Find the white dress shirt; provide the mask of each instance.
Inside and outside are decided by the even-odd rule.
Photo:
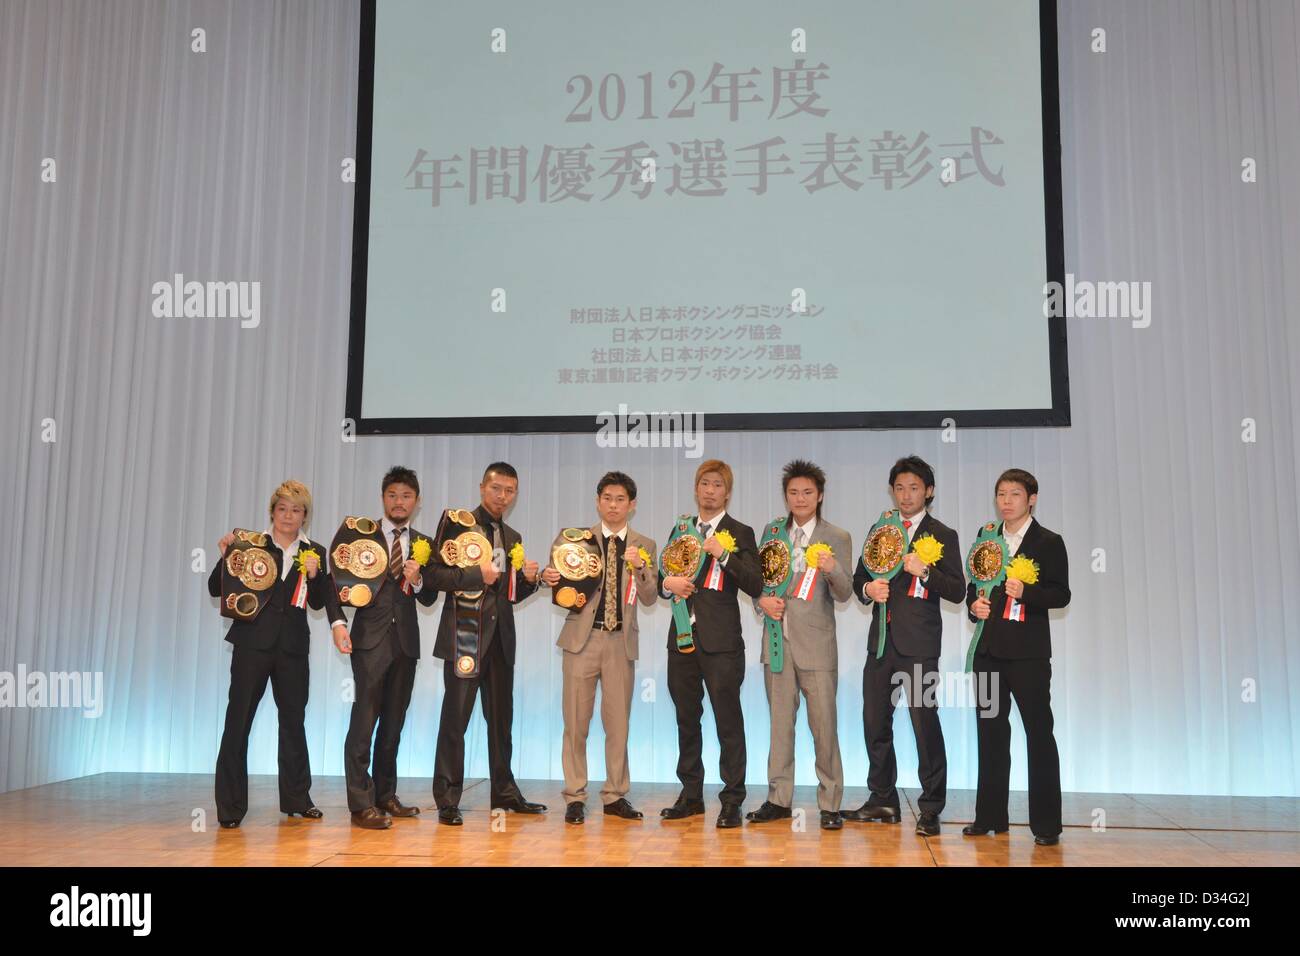
[[[802,548],[805,549],[810,545],[813,532],[817,523],[815,512],[805,524],[801,525],[794,522],[792,517],[792,526],[790,530],[790,537],[792,544],[796,539],[796,531],[802,530],[804,536]]]
[[[294,566],[296,557],[301,545],[310,545],[310,540],[300,531],[295,541],[286,548],[281,548],[283,559],[281,563],[280,576],[282,581],[286,579],[290,571]],[[271,528],[267,528],[263,533],[277,548],[282,547],[275,540]]]
[[[1009,556],[1015,556],[1023,542],[1023,539],[1033,521],[1031,514],[1017,532],[1013,533],[1009,530],[1005,522],[1003,524],[1003,536],[1008,546]]]

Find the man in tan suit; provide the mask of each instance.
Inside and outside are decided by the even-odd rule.
[[[760,808],[747,814],[748,821],[762,823],[791,817],[794,780],[796,720],[802,695],[807,703],[807,717],[814,745],[821,829],[840,830],[843,825],[839,810],[845,780],[838,743],[836,703],[838,659],[834,602],[847,600],[852,594],[850,534],[820,518],[826,479],[822,469],[809,461],[793,460],[783,471],[783,489],[789,513],[786,527],[794,547],[792,557],[793,576],[785,595],[762,596],[754,602],[763,614],[783,622],[783,667],[773,673],[766,640],[761,654],[771,718],[771,734],[768,766],[769,796]],[[831,554],[822,547],[813,572],[805,554],[819,544],[831,548]]]
[[[605,814],[639,821],[643,816],[625,797],[630,788],[627,741],[638,646],[637,604],[652,606],[657,598],[656,542],[632,530],[627,524],[636,502],[636,483],[623,472],[609,472],[597,483],[596,504],[601,520],[589,530],[602,553],[604,571],[598,588],[581,607],[570,607],[557,643],[563,652],[562,702],[564,723],[562,765],[565,779],[566,823],[584,823],[587,776],[586,742],[599,683],[601,694],[601,718],[605,734],[606,778],[601,794]],[[554,588],[562,579],[552,560],[542,572],[542,581]],[[566,540],[563,531],[555,540],[552,550]]]

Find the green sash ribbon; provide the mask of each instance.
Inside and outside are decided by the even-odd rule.
[[[683,537],[693,537],[699,545],[698,554],[703,555],[703,538],[698,532],[692,515],[681,515],[677,522],[667,544],[659,555],[659,570],[665,577],[677,575],[679,572],[668,569],[665,565],[665,559],[674,552],[670,549],[674,542]],[[689,653],[695,649],[689,608],[685,600],[674,595],[671,604],[678,650],[684,653]],[[684,575],[694,582],[698,577],[704,563],[701,557],[696,560],[694,570]]]
[[[765,528],[759,549],[760,562],[763,579],[762,596],[773,596],[785,592],[793,575],[793,548],[786,526],[787,518],[783,516],[771,520]],[[773,674],[783,672],[784,657],[783,622],[779,619],[773,619],[764,612],[763,616],[769,668]]]
[[[987,598],[994,589],[1005,581],[1008,562],[1008,547],[997,522],[989,522],[983,526],[967,557],[967,569],[976,587],[977,597]],[[965,672],[970,673],[973,669],[973,662],[986,620],[978,620],[966,655]]]
[[[862,565],[873,579],[892,580],[902,568],[904,555],[909,551],[907,533],[897,509],[882,512],[880,517],[867,534],[861,558]],[[879,619],[876,658],[884,657],[886,645],[888,611],[887,604],[878,608]],[[892,564],[888,563],[890,558],[894,559]]]

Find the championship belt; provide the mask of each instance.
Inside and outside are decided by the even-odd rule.
[[[583,608],[599,588],[605,572],[604,559],[592,532],[585,528],[564,528],[560,535],[562,541],[552,547],[551,562],[566,583],[552,590],[552,604],[567,610]]]
[[[1008,547],[997,523],[989,521],[980,531],[968,554],[967,569],[976,588],[977,597],[988,598],[994,588],[1002,584],[1006,578],[1008,559]],[[965,672],[970,673],[973,668],[973,661],[986,620],[978,620],[966,657]]]
[[[763,596],[774,596],[785,592],[793,575],[792,568],[792,544],[786,529],[786,518],[782,516],[775,519],[765,528],[758,552],[763,585],[762,592]],[[781,673],[784,664],[783,622],[764,613],[765,638],[767,642],[769,669],[774,673]]]
[[[233,533],[236,539],[228,548],[222,562],[222,597],[220,609],[221,615],[236,620],[253,621],[270,601],[270,590],[280,576],[280,569],[272,551],[268,549],[269,542],[265,534],[236,528]]]
[[[340,526],[331,543],[328,558],[329,570],[341,604],[359,608],[370,604],[376,591],[383,585],[388,566],[389,554],[379,523],[367,517],[348,516]]]
[[[690,515],[682,515],[678,520],[667,544],[661,552],[659,558],[659,570],[665,576],[684,576],[694,582],[703,567],[703,540]],[[693,652],[695,648],[689,609],[685,600],[674,596],[672,600],[672,611],[678,650],[683,653]]]
[[[870,530],[864,543],[861,559],[862,565],[874,579],[891,580],[902,568],[904,555],[908,549],[907,535],[898,510],[884,511]],[[885,652],[888,616],[888,610],[886,606],[878,608],[879,616],[877,658],[882,658]]]
[[[460,568],[479,566],[485,556],[492,559],[493,546],[471,511],[464,509],[447,509],[440,522],[435,549],[437,557],[444,565]],[[471,679],[479,676],[480,664],[479,658],[484,590],[474,591],[457,590],[453,592],[456,628],[454,663],[453,671],[458,678]]]

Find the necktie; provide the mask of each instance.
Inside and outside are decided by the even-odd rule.
[[[711,525],[708,523],[700,523],[699,529],[701,537],[706,538],[709,536],[711,529]]]
[[[402,528],[394,528],[393,533],[393,540],[391,545],[388,571],[393,580],[397,580],[401,575],[404,561],[401,540]]]
[[[604,593],[604,625],[606,630],[613,631],[617,628],[618,594],[617,569],[617,550],[619,539],[612,535],[607,538],[606,545]]]
[[[909,519],[904,519],[903,522],[905,529],[910,529],[912,525],[912,521]]]
[[[494,521],[490,521],[489,526],[493,549],[493,559],[495,560],[496,554],[502,550],[502,540],[499,525]],[[502,574],[497,580],[496,589],[499,591],[506,579],[506,575]]]

